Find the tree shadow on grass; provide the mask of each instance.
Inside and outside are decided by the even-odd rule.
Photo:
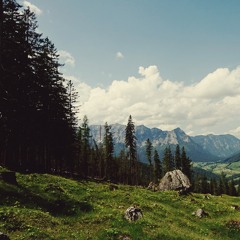
[[[0,205],[10,205],[8,206],[19,204],[20,206],[24,206],[28,208],[39,209],[39,208],[43,210],[48,212],[53,215],[75,215],[78,211],[87,212],[91,211],[93,209],[92,205],[85,201],[81,201],[71,198],[63,191],[51,191],[43,190],[40,192],[36,190],[29,189],[23,186],[19,185],[16,186],[5,183],[1,183],[0,186]]]

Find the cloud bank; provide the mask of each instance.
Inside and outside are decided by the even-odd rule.
[[[27,7],[29,7],[32,12],[33,12],[38,16],[42,14],[42,10],[35,5],[31,3],[28,1],[24,0],[23,2],[23,6],[26,8]]]
[[[79,116],[82,120],[83,115],[87,115],[91,124],[103,124],[107,122],[110,124],[117,123],[126,124],[129,116],[131,114],[136,125],[144,124],[149,127],[157,127],[164,130],[171,130],[179,126],[190,135],[204,134],[213,133],[217,134],[224,133],[230,133],[240,137],[240,116],[239,112],[240,94],[240,66],[232,70],[225,68],[220,68],[209,74],[197,83],[190,85],[186,85],[181,82],[175,82],[163,79],[156,65],[147,67],[139,67],[139,77],[130,77],[126,80],[114,80],[108,88],[106,89],[100,87],[92,88],[85,84],[77,86],[78,90],[83,94],[84,98],[79,97],[82,105],[79,111]]]
[[[68,66],[74,67],[75,65],[75,59],[68,51],[64,50],[60,50],[58,51],[60,62],[61,62]]]

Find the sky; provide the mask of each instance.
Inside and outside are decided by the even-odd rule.
[[[156,127],[166,131],[179,127],[192,136],[203,134],[232,134],[240,139],[240,32],[239,28],[240,16],[240,0],[210,0],[106,0],[18,0],[22,5],[27,6],[37,15],[38,31],[53,42],[58,51],[61,63],[65,64],[60,70],[66,78],[72,80],[79,94],[78,102],[79,108],[78,116],[81,121],[86,114],[90,124],[111,124],[118,123],[127,125],[128,115],[132,115],[135,125],[144,125],[148,127]]]

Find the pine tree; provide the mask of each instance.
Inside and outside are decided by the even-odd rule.
[[[91,150],[90,143],[90,137],[91,139],[90,133],[90,129],[88,125],[88,119],[86,115],[85,115],[83,119],[83,123],[82,123],[80,128],[79,129],[78,134],[79,150],[80,172],[81,176],[85,178],[88,176],[89,170],[90,151]]]
[[[238,181],[237,194],[237,196],[240,196],[240,178]]]
[[[145,144],[146,144],[146,156],[149,163],[149,168],[150,172],[149,176],[150,174],[149,178],[150,176],[150,182],[152,179],[153,166],[152,163],[152,148],[153,150],[152,144],[149,138],[148,138]]]
[[[117,160],[118,160],[120,167],[119,165],[118,180],[121,182],[125,184],[127,184],[128,183],[130,178],[129,173],[129,164],[126,153],[124,149],[123,148],[120,152]]]
[[[181,155],[180,150],[180,146],[177,144],[175,152],[174,161],[175,159],[175,168],[181,170],[182,168]]]
[[[191,167],[192,169],[192,163],[190,158],[188,156],[187,158],[186,152],[184,147],[182,147],[181,155],[181,159],[182,171],[190,180],[191,181],[192,176],[192,172]]]
[[[237,196],[237,192],[233,178],[232,177],[231,181],[228,182],[229,194],[229,195],[233,196]]]
[[[223,172],[221,172],[221,175],[219,181],[219,194],[228,194],[229,192],[228,181],[227,183],[226,174]]]
[[[113,155],[114,151],[114,145],[113,138],[111,130],[111,126],[108,125],[106,121],[104,128],[105,128],[104,141],[103,145],[104,143],[105,163],[105,177],[106,175],[107,179],[112,180],[114,176],[114,165],[113,161],[114,161]]]
[[[137,153],[136,144],[135,127],[130,114],[128,121],[125,131],[125,145],[128,150],[128,155],[130,164],[130,168],[129,170],[131,179],[130,180],[130,184],[136,184],[137,182]]]
[[[162,166],[159,155],[156,149],[154,152],[153,160],[154,158],[154,182],[157,183],[158,183],[162,176]]]
[[[210,193],[214,195],[218,195],[218,187],[217,182],[215,178],[211,178],[210,183]]]
[[[210,185],[206,176],[204,174],[201,178],[201,186],[202,184],[201,189],[201,193],[204,193],[205,194],[210,192]]]
[[[174,161],[170,146],[169,146],[165,148],[164,152],[163,163],[162,161],[163,169],[163,174],[167,173],[166,172],[174,170]]]

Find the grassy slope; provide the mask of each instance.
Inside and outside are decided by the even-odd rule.
[[[211,173],[219,175],[223,172],[225,173],[228,178],[229,176],[229,178],[233,176],[234,179],[236,179],[240,178],[240,162],[238,161],[239,162],[227,163],[210,163],[202,162],[194,163],[193,165],[194,167],[198,167],[207,171],[211,172]]]
[[[236,221],[240,221],[240,211],[233,210],[229,207],[233,204],[240,204],[240,198],[225,196],[220,197],[210,196],[210,199],[206,199],[200,194],[195,194],[187,196],[179,197],[176,192],[152,192],[142,188],[120,185],[118,185],[118,189],[110,192],[108,184],[99,184],[92,182],[79,182],[55,176],[34,174],[26,175],[17,174],[17,179],[20,186],[14,186],[7,184],[0,180],[0,231],[7,233],[13,239],[68,239],[97,239],[101,240],[114,239],[142,239],[146,240],[151,239],[173,239],[192,240],[197,239],[201,240],[208,239],[240,239],[240,227],[233,224],[229,227],[227,223],[232,220]],[[143,211],[144,215],[143,219],[130,223],[123,218],[124,212],[127,208],[136,203]],[[201,219],[191,215],[191,213],[199,208],[204,208],[210,215]]]

